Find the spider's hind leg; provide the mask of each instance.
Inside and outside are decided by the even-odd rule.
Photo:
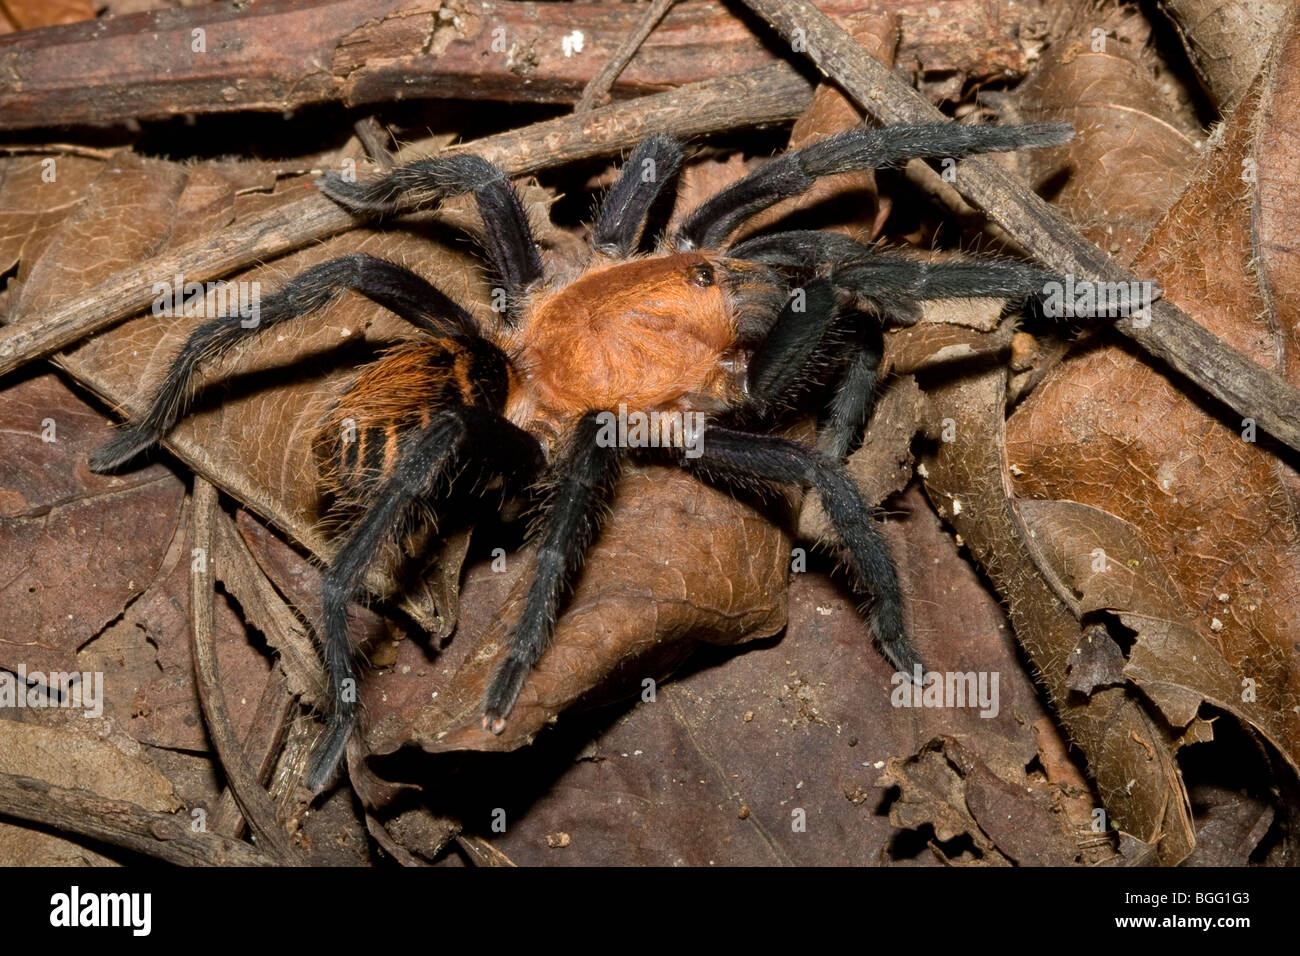
[[[220,316],[202,324],[192,332],[160,383],[144,415],[121,429],[89,457],[91,470],[101,472],[116,468],[161,439],[185,413],[192,397],[194,379],[200,368],[222,358],[240,344],[281,323],[324,308],[347,290],[359,292],[425,331],[459,340],[478,336],[472,317],[430,283],[401,266],[358,252],[312,266],[263,299],[256,313]]]
[[[327,677],[330,706],[324,735],[318,744],[306,785],[317,793],[332,779],[355,723],[358,695],[354,652],[348,637],[347,606],[358,594],[365,573],[386,541],[398,535],[415,500],[430,494],[449,469],[465,438],[467,425],[463,410],[441,411],[408,448],[389,479],[373,495],[374,504],[351,529],[350,534],[329,565],[322,584],[321,644]]]
[[[430,413],[423,428],[402,430],[395,423],[385,430],[371,424],[357,431],[359,454],[338,464],[339,481],[350,491],[349,500],[371,502],[351,527],[323,578],[322,644],[329,684],[330,707],[324,736],[318,746],[307,785],[316,792],[328,784],[342,756],[356,719],[357,701],[356,670],[347,630],[347,606],[361,593],[364,576],[386,544],[400,540],[418,503],[430,500],[464,466],[473,464],[497,474],[511,472],[523,461],[536,465],[541,453],[535,441],[499,415],[482,407],[455,405]]]

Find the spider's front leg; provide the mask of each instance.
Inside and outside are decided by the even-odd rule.
[[[357,691],[353,649],[347,635],[347,607],[361,592],[363,577],[386,543],[399,537],[415,504],[432,496],[439,484],[450,481],[456,467],[474,459],[501,474],[517,467],[519,461],[531,461],[537,453],[536,441],[494,412],[468,405],[439,410],[424,430],[406,439],[405,447],[389,478],[367,498],[374,502],[352,528],[328,568],[323,580],[322,642],[331,704],[324,736],[319,744],[306,784],[317,793],[330,781],[345,749],[356,719]]]
[[[843,459],[861,435],[873,410],[883,344],[878,316],[897,325],[912,325],[921,317],[921,303],[930,299],[993,298],[1018,301],[1043,294],[1049,283],[1062,281],[1054,271],[1011,259],[977,258],[930,262],[879,251],[838,234],[819,231],[791,231],[760,236],[734,245],[727,255],[776,267],[822,274],[829,284],[851,298],[860,310],[845,347],[839,350],[848,357],[820,436],[819,446],[833,457]],[[816,333],[829,324],[812,314],[805,317],[782,313],[768,341],[779,341],[783,324],[809,322]],[[781,349],[764,347],[769,351],[782,355]]]
[[[819,447],[833,459],[843,460],[862,432],[874,408],[883,344],[879,322],[869,315],[858,312],[842,313],[838,305],[839,295],[833,282],[823,277],[803,286],[786,304],[748,367],[749,400],[762,411],[782,404],[807,377],[807,371],[819,354],[829,351],[825,341],[833,325],[842,326],[834,350],[844,362],[819,438]]]
[[[519,619],[510,635],[508,654],[495,672],[484,699],[483,727],[499,735],[528,675],[544,651],[554,630],[560,601],[581,566],[621,472],[625,452],[617,446],[601,444],[599,412],[590,412],[578,422],[552,471],[552,488],[536,530],[537,549],[536,566]]]
[[[901,324],[910,324],[920,318],[915,304],[928,300],[967,298],[1002,298],[1016,301],[1042,294],[1049,283],[1062,281],[1062,277],[1052,270],[1008,258],[976,257],[931,262],[879,250],[838,234],[811,230],[774,233],[743,241],[730,248],[727,255],[772,266],[801,269],[824,273],[836,287],[844,290]]]
[[[894,666],[909,673],[920,661],[905,630],[901,595],[896,569],[884,540],[875,527],[871,511],[838,458],[787,439],[709,425],[703,436],[701,456],[694,465],[705,474],[723,478],[809,485],[816,489],[840,540],[855,590],[871,600],[870,624],[883,653]],[[774,406],[800,381],[838,316],[836,288],[825,278],[813,281],[788,301],[749,363],[747,381],[749,400],[759,411]],[[871,369],[868,386],[874,388],[874,366],[869,357],[863,364]],[[862,395],[853,397],[862,405],[868,402]]]
[[[855,590],[871,600],[869,622],[883,654],[897,669],[909,674],[922,663],[905,630],[901,592],[894,562],[865,501],[842,465],[824,454],[784,438],[744,432],[711,425],[706,428],[701,441],[702,453],[694,465],[708,475],[723,478],[810,485],[816,489],[843,546],[843,553]]]
[[[683,249],[718,247],[747,220],[783,200],[797,196],[808,190],[819,178],[845,172],[890,166],[917,158],[932,157],[958,158],[976,154],[1060,145],[1072,138],[1073,130],[1068,124],[1046,123],[1017,126],[969,126],[947,122],[888,126],[872,129],[856,128],[830,136],[805,148],[785,154],[719,192],[690,214],[675,233],[674,244]]]
[[[846,331],[846,362],[842,369],[818,436],[818,448],[834,460],[842,461],[848,457],[863,434],[875,409],[884,346],[882,330],[873,317],[861,312],[853,312],[853,327]]]
[[[640,143],[625,163],[616,182],[605,197],[591,231],[591,245],[597,252],[609,257],[629,257],[638,250],[651,210],[673,183],[683,160],[682,150],[677,142],[663,135],[654,135]]]

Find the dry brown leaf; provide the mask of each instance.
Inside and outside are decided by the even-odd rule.
[[[0,0],[0,19],[7,18],[16,29],[30,29],[65,24],[94,19],[95,11],[92,0]]]
[[[1089,350],[1065,363],[1007,422],[1007,454],[1017,476],[1013,489],[1022,498],[1073,499],[1127,521],[1177,586],[1186,620],[1240,676],[1254,680],[1270,734],[1294,764],[1300,750],[1300,661],[1293,636],[1300,630],[1300,596],[1293,585],[1300,574],[1300,531],[1294,519],[1300,476],[1261,435],[1255,442],[1249,427],[1188,395],[1185,386],[1122,347]],[[1295,218],[1297,161],[1292,145],[1299,129],[1294,70],[1277,70],[1256,85],[1204,157],[1190,186],[1147,240],[1136,268],[1160,281],[1165,293],[1226,341],[1294,382],[1300,379],[1296,337],[1300,268],[1289,238]],[[1292,63],[1300,52],[1300,38],[1293,31],[1277,53],[1277,63]],[[1161,666],[1145,674],[1147,682],[1160,680]],[[1240,701],[1240,678],[1230,698]]]
[[[158,570],[179,518],[185,487],[163,467],[151,466],[119,477],[91,474],[85,457],[110,434],[101,414],[81,401],[52,372],[28,377],[0,393],[0,583],[0,667],[44,672],[76,670],[76,651],[122,613],[125,606],[146,590]]]
[[[1051,200],[1065,211],[1083,234],[1122,261],[1130,263],[1154,221],[1171,205],[1185,182],[1202,136],[1194,113],[1170,97],[1175,85],[1155,71],[1147,55],[1151,43],[1150,28],[1145,19],[1130,8],[1117,7],[1100,16],[1089,7],[1063,35],[1077,38],[1053,46],[1015,91],[1015,108],[1030,121],[1069,121],[1076,130],[1076,139],[1066,146],[1026,152],[1018,156],[1030,182],[1046,186]]]
[[[524,866],[557,862],[546,836],[561,832],[571,835],[563,861],[570,864],[857,863],[936,860],[895,846],[896,832],[879,806],[889,798],[873,786],[887,756],[913,752],[937,735],[958,734],[999,777],[1028,787],[1038,745],[1031,723],[1047,719],[1031,679],[1021,669],[1001,611],[918,494],[906,495],[900,515],[883,529],[900,560],[900,573],[916,613],[916,638],[925,659],[944,671],[995,670],[1001,677],[997,716],[982,717],[976,708],[901,708],[893,706],[893,668],[870,648],[866,625],[850,597],[819,571],[795,575],[789,587],[789,625],[781,639],[747,643],[742,651],[701,649],[684,672],[657,687],[655,700],[585,712],[573,708],[531,746],[501,755],[451,754],[402,762],[402,754],[373,762],[380,773],[405,772],[427,784],[424,796],[436,813],[454,816]],[[492,628],[510,582],[481,561],[467,571],[461,630],[436,659],[414,642],[402,642],[395,669],[372,676],[371,705],[405,710],[456,687],[457,673],[474,652],[473,635]],[[490,829],[496,808],[506,812],[506,833]],[[806,829],[795,829],[795,809],[802,811]]]
[[[116,705],[129,713],[129,732],[138,741],[156,746],[202,753],[210,749],[195,685],[192,649],[190,595],[194,549],[192,525],[187,519],[166,553],[162,572],[146,593],[128,609],[124,623],[142,632],[146,643],[123,636],[132,652],[115,657],[110,650],[115,641],[94,648],[104,658],[102,664]],[[248,735],[271,664],[249,640],[247,630],[239,614],[225,599],[214,602],[214,637],[218,650],[222,683],[231,721],[242,740]]]
[[[1028,532],[1018,518],[1010,493],[1010,477],[1002,454],[1006,371],[1000,368],[938,387],[930,393],[932,428],[949,430],[953,441],[938,440],[924,458],[926,490],[941,515],[955,527],[1005,599],[1016,634],[1038,671],[1072,741],[1083,750],[1111,822],[1145,844],[1158,843],[1164,861],[1175,862],[1185,857],[1194,844],[1186,795],[1171,756],[1163,748],[1152,761],[1150,749],[1136,741],[1159,739],[1159,732],[1143,709],[1120,688],[1101,689],[1077,706],[1070,706],[1068,663],[1082,636],[1077,612],[1070,602],[1044,578],[1028,545]]]
[[[1177,384],[1169,383],[1124,349],[1095,349],[1065,363],[1007,422],[1006,455],[982,453],[983,463],[958,460],[974,443],[996,449],[1001,443],[1000,424],[972,418],[966,408],[1000,404],[999,372],[937,392],[933,420],[953,418],[958,447],[939,444],[927,486],[1009,600],[1017,631],[1042,675],[1074,740],[1084,751],[1113,821],[1169,864],[1185,857],[1193,847],[1189,809],[1172,755],[1181,741],[1145,717],[1119,688],[1096,685],[1087,699],[1071,698],[1070,652],[1082,647],[1077,618],[1086,611],[1037,550],[1054,542],[1032,540],[1032,529],[1010,503],[1014,496],[1081,500],[1130,521],[1162,561],[1178,556],[1167,568],[1203,615],[1210,606],[1181,577],[1177,565],[1191,563],[1221,581],[1222,562],[1204,560],[1206,548],[1225,548],[1238,555],[1243,540],[1258,541],[1265,528],[1230,530],[1241,513],[1266,512],[1279,498],[1267,482],[1249,491],[1240,467],[1258,448],[1234,448],[1223,427],[1191,423],[1176,409],[1194,409]],[[1185,169],[1174,161],[1191,146],[1174,124],[1158,118],[1163,98],[1138,68],[1115,57],[1066,52],[1025,86],[1024,94],[1040,96],[1048,110],[1091,111],[1098,117],[1071,147],[1075,177],[1061,197],[1094,238],[1123,256],[1165,202],[1175,197]],[[1243,156],[1224,158],[1207,163],[1178,206],[1196,219],[1181,221],[1176,209],[1151,236],[1137,269],[1161,281],[1166,293],[1230,341],[1265,360],[1262,342],[1238,324],[1234,333],[1208,317],[1231,301],[1238,317],[1252,312],[1250,284],[1219,271],[1222,260],[1247,261],[1229,249],[1246,250],[1245,216],[1211,212],[1215,197],[1231,197]],[[1143,673],[1149,688],[1171,685],[1159,703],[1189,722],[1208,683],[1179,672],[1162,682],[1158,668]],[[1180,296],[1164,282],[1169,265],[1190,253],[1202,267],[1203,282]],[[1164,146],[1117,165],[1106,157],[1136,141]],[[1152,521],[1172,509],[1184,519],[1183,541]],[[1254,717],[1275,729],[1288,718],[1272,699]],[[1224,483],[1242,487],[1241,507],[1224,509]],[[1264,676],[1277,694],[1293,679],[1282,670]],[[1207,231],[1227,241],[1221,250],[1207,255]],[[1260,474],[1275,474],[1276,460],[1259,453]],[[1078,89],[1102,92],[1095,101],[1079,105]],[[1272,635],[1295,630],[1275,617]],[[1218,480],[1204,481],[1203,471],[1227,469]],[[1222,693],[1226,671],[1208,684]],[[1201,451],[1213,441],[1214,462]],[[1062,160],[1058,157],[1033,157],[1039,164]],[[1192,501],[1199,487],[1204,502]]]
[[[1183,597],[1160,558],[1140,537],[1138,530],[1115,516],[1075,502],[1026,500],[1015,503],[1037,551],[1054,575],[1078,595],[1079,610],[1085,615],[1104,610],[1114,612],[1136,635],[1126,663],[1119,658],[1123,674],[1145,693],[1174,727],[1180,730],[1192,723],[1203,700],[1256,728],[1291,760],[1285,741],[1287,717],[1242,690],[1251,685],[1248,677],[1225,660],[1219,649],[1196,630]]]
[[[557,626],[555,636],[525,685],[502,735],[493,735],[480,727],[482,698],[494,669],[507,652],[506,634],[513,623],[529,580],[530,552],[522,552],[511,561],[519,574],[505,603],[497,605],[487,632],[473,635],[474,650],[438,697],[415,713],[390,716],[375,695],[394,700],[384,683],[372,683],[373,691],[364,698],[374,728],[368,738],[374,753],[388,753],[412,741],[432,752],[459,749],[510,750],[527,743],[553,718],[592,689],[616,683],[626,690],[662,676],[665,653],[678,660],[685,655],[674,643],[695,638],[725,644],[771,636],[786,624],[785,592],[790,560],[790,540],[769,517],[675,469],[656,467],[628,472],[620,484],[615,505],[589,555],[585,571]],[[640,659],[653,654],[653,664]]]
[[[381,346],[411,336],[410,327],[367,300],[347,296],[323,315],[278,331],[210,375],[223,383],[208,390],[196,405],[196,413],[176,427],[165,444],[184,461],[319,556],[327,556],[334,546],[321,530],[316,470],[309,443],[319,419],[359,363],[369,360]],[[90,287],[103,276],[168,247],[222,229],[244,211],[291,200],[304,183],[267,197],[273,178],[271,168],[258,164],[175,164],[123,155],[103,166],[88,187],[77,180],[65,184],[60,207],[66,214],[56,229],[32,212],[15,211],[11,250],[21,257],[18,275],[19,294],[9,316],[18,320]],[[365,251],[413,266],[431,277],[452,296],[485,314],[488,299],[477,261],[465,251],[432,244],[420,232],[442,217],[465,216],[462,203],[415,219],[410,229],[357,231],[232,278],[231,282],[258,283],[267,292],[312,264],[348,252]],[[137,412],[193,324],[193,316],[147,315],[100,334],[59,359],[83,383],[116,404]],[[439,627],[434,592],[447,593],[446,581],[433,581],[423,593],[404,594],[404,609],[430,630]],[[13,194],[36,173],[23,157],[12,176]],[[18,237],[23,227],[41,239],[39,260],[27,253],[33,240]],[[371,581],[383,590],[392,589],[381,574]],[[530,193],[530,206],[543,201]],[[293,367],[287,379],[278,370]]]
[[[8,273],[22,260],[32,263],[38,260],[104,168],[104,161],[75,156],[51,155],[12,156],[0,162],[0,273]]]
[[[90,730],[79,732],[5,719],[0,720],[0,773],[37,777],[55,786],[87,790],[107,798],[126,801],[149,810],[169,813],[182,807],[169,780],[147,761],[125,754],[111,744],[96,738]],[[56,865],[99,866],[114,865],[112,860],[71,841],[37,830],[0,822],[0,866]]]
[[[981,855],[973,860],[944,859],[947,863],[992,866],[1011,865],[1059,866],[1074,863],[1079,851],[1052,806],[1051,796],[1047,791],[1028,788],[1019,780],[1005,779],[985,764],[971,747],[948,735],[931,740],[912,757],[890,759],[877,786],[899,788],[900,797],[890,808],[891,820],[900,826],[914,829],[929,823],[939,842],[950,842],[965,834]],[[943,856],[943,849],[931,844],[935,854]]]
[[[1191,62],[1224,113],[1235,106],[1251,85],[1264,61],[1276,32],[1293,6],[1284,0],[1163,0],[1162,5],[1179,28]]]

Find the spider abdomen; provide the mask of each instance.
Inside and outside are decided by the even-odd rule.
[[[353,500],[376,489],[381,481],[391,474],[408,437],[426,428],[438,411],[453,406],[476,406],[499,411],[504,403],[508,372],[505,358],[497,348],[482,340],[435,339],[397,345],[365,369],[326,415],[313,443],[325,491],[341,501]]]

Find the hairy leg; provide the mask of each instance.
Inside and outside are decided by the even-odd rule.
[[[933,123],[850,130],[824,139],[803,149],[784,154],[712,197],[689,215],[675,236],[680,248],[706,248],[718,246],[746,220],[778,202],[805,192],[818,178],[850,171],[888,166],[923,157],[962,157],[978,153],[998,152],[1058,145],[1067,141],[1074,133],[1067,124],[1049,123],[1018,126],[965,126],[952,123]]]
[[[511,633],[509,653],[496,671],[484,699],[483,728],[500,734],[530,671],[541,656],[553,632],[560,601],[582,563],[621,470],[624,452],[616,447],[604,447],[596,442],[600,427],[595,411],[581,418],[553,470],[555,483],[539,525],[536,566],[520,617]]]
[[[728,249],[729,256],[797,272],[825,275],[833,286],[852,295],[861,309],[852,334],[836,347],[850,356],[836,387],[819,440],[819,447],[833,458],[842,459],[849,453],[872,414],[882,350],[880,318],[897,325],[913,325],[921,316],[920,301],[950,298],[1001,298],[1016,300],[1042,295],[1050,283],[1062,281],[1059,275],[1037,266],[1009,259],[982,258],[928,262],[880,251],[839,234],[820,231],[790,231],[764,235],[743,241]]]
[[[809,379],[809,370],[833,350],[842,362],[836,366],[837,382],[819,438],[819,447],[836,461],[845,458],[871,416],[883,346],[878,319],[858,312],[843,313],[838,309],[836,289],[828,279],[817,279],[794,292],[749,363],[747,384],[751,403],[760,412],[778,409],[797,395],[800,386]],[[836,328],[834,346],[828,346],[828,336]]]
[[[883,352],[882,334],[878,324],[870,317],[857,313],[855,326],[844,347],[850,357],[841,373],[818,438],[819,449],[832,459],[840,462],[847,457],[867,426],[875,406],[880,364]]]
[[[592,230],[591,243],[597,252],[610,257],[627,257],[637,250],[647,218],[656,201],[672,183],[681,165],[683,157],[679,144],[667,136],[655,135],[645,140],[635,149],[622,169],[618,179],[606,196]]]
[[[145,415],[122,429],[90,456],[90,466],[95,472],[113,469],[160,440],[185,413],[193,393],[194,378],[201,367],[215,362],[241,344],[282,323],[319,310],[336,300],[347,289],[364,295],[427,332],[460,340],[479,336],[473,320],[467,312],[430,283],[401,266],[359,252],[324,262],[308,269],[262,300],[256,316],[232,315],[213,319],[194,329],[156,390]]]
[[[964,298],[1000,298],[1016,300],[1042,295],[1046,284],[1061,279],[1056,272],[1009,259],[948,260],[937,262],[914,261],[898,256],[874,255],[838,264],[831,269],[831,280],[839,287],[865,298],[900,297],[917,301]]]
[[[514,303],[527,287],[543,275],[542,264],[525,210],[514,188],[501,169],[477,156],[462,154],[420,160],[397,168],[381,178],[367,182],[349,182],[333,172],[322,178],[320,187],[324,193],[350,209],[380,213],[398,210],[404,196],[411,192],[424,201],[435,201],[466,193],[475,194],[485,232],[486,248],[491,263],[505,285],[508,301]],[[513,311],[506,316],[513,321]]]
[[[870,623],[883,655],[896,667],[909,673],[920,661],[904,628],[901,593],[895,566],[884,541],[874,525],[870,512],[849,475],[837,461],[788,439],[709,426],[703,435],[703,453],[695,465],[709,476],[809,485],[816,489],[843,546],[843,553],[855,590],[871,600]]]
[[[1045,284],[1062,278],[1050,270],[1012,259],[990,258],[953,259],[929,262],[881,251],[838,234],[818,231],[789,231],[747,239],[728,250],[729,256],[785,268],[826,270],[834,283],[858,296],[883,299],[904,298],[919,300],[951,298],[999,298],[1018,299],[1042,294]]]
[[[388,480],[371,497],[374,502],[357,522],[330,564],[323,581],[322,647],[328,680],[331,705],[325,733],[317,749],[307,783],[315,792],[327,785],[341,759],[356,719],[357,691],[353,651],[347,635],[347,606],[361,592],[362,580],[386,542],[398,539],[406,528],[414,505],[434,494],[440,483],[450,482],[453,468],[471,457],[499,470],[536,443],[513,425],[493,413],[465,407],[442,410],[418,435],[412,436]]]
[[[818,279],[795,291],[749,362],[747,382],[749,399],[760,410],[771,409],[786,401],[805,376],[808,365],[819,349],[837,314],[836,293],[831,283],[824,279]]]

